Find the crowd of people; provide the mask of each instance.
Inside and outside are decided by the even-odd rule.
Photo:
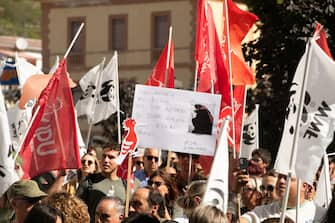
[[[163,151],[151,148],[141,149],[133,159],[133,168],[134,172],[132,182],[128,183],[118,175],[118,167],[116,160],[120,152],[118,146],[107,144],[99,150],[91,149],[81,157],[82,169],[55,171],[43,174],[30,180],[19,180],[12,185],[0,199],[0,222],[27,223],[107,223],[136,222],[219,223],[240,222],[245,223],[279,222],[281,215],[281,209],[286,190],[287,176],[272,169],[272,163],[271,154],[265,149],[255,149],[248,163],[248,169],[242,169],[234,162],[230,162],[229,193],[229,200],[226,214],[220,207],[213,204],[202,204],[202,200],[205,195],[208,177],[202,169],[197,156],[188,154]],[[333,199],[328,208],[318,206],[313,200],[317,189],[318,174],[312,186],[303,182],[299,185],[295,176],[291,176],[291,182],[289,190],[285,215],[285,222],[296,222],[296,213],[298,213],[298,222],[331,222],[335,217],[335,199]],[[330,180],[335,180],[335,161],[330,160]]]

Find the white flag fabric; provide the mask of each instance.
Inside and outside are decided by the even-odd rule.
[[[258,106],[256,106],[256,107],[245,120],[243,124],[243,130],[241,148],[240,157],[246,158],[250,159],[253,150],[257,149],[258,145],[259,132],[258,127]]]
[[[19,82],[19,87],[22,88],[27,79],[32,75],[39,74],[43,74],[43,72],[39,68],[32,64],[27,61],[26,59],[16,56],[15,61],[16,59],[16,64],[15,62],[17,74]]]
[[[317,188],[314,200],[315,203],[321,207],[329,208],[328,207],[332,199],[331,184],[330,182],[329,165],[328,155],[325,153],[324,158],[324,162],[319,178],[317,185]]]
[[[16,173],[15,168],[14,156],[15,156],[13,147],[12,147],[10,135],[9,130],[7,115],[4,103],[4,100],[1,89],[0,91],[0,146],[0,196],[2,196],[6,191],[9,187],[11,185],[16,181],[20,179]]]
[[[103,63],[100,64],[91,69],[80,81],[79,83],[81,87],[84,92],[82,96],[78,102],[76,106],[77,111],[79,116],[86,114],[88,117],[89,122],[94,124],[106,119],[111,115],[117,111],[117,106],[116,85],[115,81],[118,74],[117,56],[114,55],[104,69],[100,72]]]
[[[332,91],[335,85],[335,77],[334,73],[335,67],[335,62],[330,59],[318,45],[314,39],[310,39],[310,46],[309,55],[307,59],[307,50],[300,61],[294,77],[292,86],[290,90],[290,102],[287,110],[286,119],[283,135],[274,168],[280,172],[290,171],[303,181],[312,185],[317,170],[319,166],[325,150],[333,138],[335,123],[335,95]],[[290,153],[294,142],[293,138],[298,115],[299,101],[302,91],[301,87],[305,71],[308,78],[307,80],[303,103],[303,107],[296,144],[295,154]],[[292,166],[289,165],[292,154]],[[305,70],[305,64],[307,65]]]
[[[27,104],[25,105],[25,109],[20,109],[18,104],[20,104],[18,102],[12,107],[7,110],[8,122],[9,127],[10,131],[11,140],[14,147],[15,151],[19,151],[19,146],[27,129],[30,120],[32,115],[32,110],[35,103],[35,101],[33,100],[29,100]]]
[[[227,212],[228,198],[228,174],[229,160],[228,155],[229,157],[228,146],[228,136],[227,129],[229,121],[225,120],[221,131],[220,136],[214,157],[210,173],[208,180],[206,191],[203,199],[202,200],[202,204],[207,205],[211,205],[215,206],[219,209],[225,213]]]

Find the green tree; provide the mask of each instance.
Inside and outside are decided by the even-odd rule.
[[[328,43],[334,56],[335,30],[334,22],[335,20],[334,8],[335,10],[335,0],[316,1],[312,0],[285,0],[280,4],[275,0],[268,0],[264,1],[254,0],[246,0],[245,2],[251,7],[251,11],[259,17],[261,22],[258,25],[261,35],[257,40],[244,45],[244,50],[247,60],[251,62],[253,60],[258,61],[256,68],[257,87],[249,91],[247,101],[249,105],[249,111],[253,109],[251,105],[260,104],[260,115],[261,141],[260,145],[271,150],[274,155],[277,152],[281,138],[284,122],[284,117],[289,100],[289,91],[294,74],[298,63],[304,52],[306,37],[312,36],[317,21],[323,25],[329,36]]]
[[[0,0],[1,13],[0,18],[0,35],[14,35],[21,36],[29,38],[40,38],[40,16],[41,18],[40,2],[33,0]]]

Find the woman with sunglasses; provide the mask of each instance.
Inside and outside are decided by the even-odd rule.
[[[153,172],[150,177],[148,181],[148,185],[152,187],[155,190],[159,191],[162,196],[164,197],[167,210],[171,218],[173,215],[175,200],[177,199],[178,195],[178,190],[175,182],[171,176],[164,170],[163,169],[159,169],[159,170]]]
[[[88,176],[89,174],[98,173],[100,172],[100,168],[99,163],[96,157],[96,156],[93,155],[89,153],[87,153],[82,156],[81,161],[82,167],[77,171],[77,175],[74,174],[73,178],[66,184],[64,185],[65,191],[72,195],[76,194],[76,191],[78,187],[80,182]]]
[[[87,153],[83,155],[81,159],[82,166],[79,172],[78,171],[78,176],[80,177],[79,181],[83,179],[87,176],[92,173],[96,173],[100,172],[100,169],[97,158],[95,156],[88,153]]]

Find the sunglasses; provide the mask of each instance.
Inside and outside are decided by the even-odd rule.
[[[273,192],[274,190],[274,186],[272,185],[268,185],[266,186],[262,185],[261,184],[260,189],[263,193],[263,191]]]
[[[111,215],[105,213],[101,213],[97,212],[95,213],[96,217],[96,218],[100,219],[102,221],[107,221],[109,217],[110,219]]]
[[[145,163],[141,161],[136,161],[135,164],[141,166],[139,165],[143,165]]]
[[[151,160],[149,161],[155,160],[153,161],[158,162],[159,158],[154,156],[149,155],[145,157],[148,159],[146,160]]]
[[[163,182],[155,181],[153,181],[149,180],[148,183],[149,187],[150,186],[156,185],[154,186],[159,187],[164,184]]]
[[[243,187],[242,188],[242,192],[245,193],[253,191],[255,191],[255,188],[252,188],[245,186]]]
[[[93,163],[93,161],[89,160],[81,160],[81,162],[83,165],[87,162],[88,165],[92,165]]]

